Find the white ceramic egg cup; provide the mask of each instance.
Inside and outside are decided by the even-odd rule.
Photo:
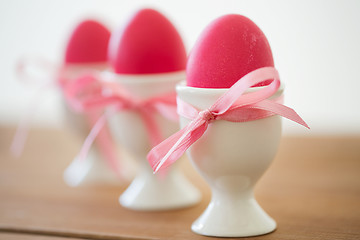
[[[212,193],[212,198],[207,208],[197,220],[193,223],[191,228],[193,232],[203,235],[221,237],[244,237],[260,235],[272,232],[276,229],[276,222],[267,215],[254,198],[254,186],[258,180],[269,166],[276,154],[281,136],[281,117],[276,115],[264,119],[240,123],[218,120],[211,123],[203,136],[188,149],[187,153],[193,165],[210,186]],[[188,87],[181,83],[176,88],[178,96],[184,101],[201,110],[209,108],[221,95],[225,93],[226,89],[212,89]],[[180,123],[183,128],[190,120],[181,116]],[[283,90],[282,85],[274,97],[282,95]],[[256,90],[252,88],[247,92]]]
[[[111,119],[110,123],[113,133],[125,150],[137,160],[139,167],[137,175],[130,185],[119,198],[120,205],[130,209],[147,211],[166,210],[191,206],[199,202],[201,197],[200,193],[187,179],[180,170],[177,165],[168,168],[166,172],[154,175],[146,157],[152,147],[150,143],[148,133],[140,114],[134,111],[130,110],[128,111],[120,111]],[[117,75],[116,81],[130,93],[139,98],[144,99],[174,91],[177,83],[185,78],[185,71],[171,73],[138,75]],[[163,138],[167,138],[179,129],[178,123],[168,120],[156,112],[155,120],[161,130]]]
[[[70,186],[76,187],[75,186],[91,184],[119,184],[119,176],[117,176],[103,157],[95,144],[94,143],[87,156],[87,158],[81,161],[76,157],[65,170],[63,176],[66,183]],[[86,139],[92,127],[84,114],[75,112],[70,109],[64,101],[63,108],[65,119],[71,130],[78,139],[80,144]],[[108,64],[72,64],[65,67],[65,70],[61,72],[62,77],[70,80],[79,76],[89,70],[93,70],[102,71],[108,68]]]

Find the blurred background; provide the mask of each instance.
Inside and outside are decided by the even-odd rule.
[[[135,0],[131,1],[113,0],[64,0],[58,1],[36,0],[0,0],[0,126],[15,126],[28,108],[30,100],[36,92],[38,85],[19,82],[16,76],[15,67],[18,60],[25,56],[42,57],[53,63],[61,65],[63,59],[64,49],[70,33],[76,24],[83,19],[90,17],[102,21],[112,30],[121,27],[134,12],[144,7],[150,7],[158,10],[168,17],[178,29],[182,36],[189,52],[203,28],[212,20],[224,14],[235,13],[244,15],[250,18],[263,30],[271,45],[276,66],[286,87],[285,104],[295,109],[311,127],[310,131],[288,120],[284,120],[284,135],[355,135],[360,134],[360,76],[358,72],[360,68],[360,1],[356,0],[331,1],[327,0],[312,1],[308,0],[299,1],[285,0],[270,1],[250,0],[184,0],[180,1],[154,0]],[[61,94],[56,88],[49,88],[44,93],[38,106],[38,110],[33,113],[32,126],[40,126],[62,128],[64,124],[61,108]]]

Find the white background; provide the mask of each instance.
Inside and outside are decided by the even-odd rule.
[[[121,26],[133,12],[143,7],[151,7],[160,11],[170,19],[179,30],[189,51],[204,27],[212,20],[222,15],[232,13],[242,14],[250,18],[263,30],[271,45],[276,66],[286,87],[286,105],[294,108],[308,123],[312,127],[310,131],[284,119],[284,133],[309,135],[322,134],[331,135],[360,134],[360,1],[353,0],[339,1],[322,0],[314,1],[296,1],[218,0],[193,0],[171,1],[167,0],[139,1],[104,0],[63,0],[59,1],[39,0],[0,0],[0,125],[16,124],[23,114],[36,90],[37,86],[20,83],[17,79],[14,71],[17,60],[26,55],[43,57],[54,63],[62,63],[64,48],[70,31],[81,20],[88,17],[93,17],[102,21],[112,30]],[[56,89],[48,89],[39,103],[39,110],[33,113],[34,118],[33,125],[63,127],[60,99],[60,95]]]

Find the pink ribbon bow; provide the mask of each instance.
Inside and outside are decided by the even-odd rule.
[[[112,112],[107,112],[101,116],[95,124],[85,141],[79,155],[79,159],[84,159],[92,143],[106,122],[107,119],[117,112],[130,110],[138,112],[143,120],[147,130],[151,144],[154,146],[162,141],[163,137],[154,117],[156,112],[170,120],[177,121],[178,119],[176,104],[176,93],[172,92],[157,96],[148,99],[142,100],[132,95],[123,89],[118,83],[101,80],[101,77],[97,77],[93,74],[85,75],[68,84],[65,90],[65,95],[68,102],[72,107],[78,111],[84,112],[88,112],[95,109],[103,109],[104,107],[111,106],[115,107]]]
[[[59,87],[64,93],[71,88],[69,84],[74,80],[67,77],[67,65],[58,66],[45,59],[31,57],[21,58],[17,65],[16,70],[19,79],[25,82],[36,83],[41,85],[41,86],[32,99],[30,99],[27,109],[19,124],[13,139],[10,150],[16,157],[20,156],[24,148],[27,137],[30,122],[41,101],[42,94],[47,91],[44,91],[51,86]],[[108,128],[104,126],[105,124],[105,120],[102,127],[98,132],[96,142],[96,143],[101,154],[115,172],[117,174],[121,177],[120,168],[118,165],[117,158],[115,151],[115,147]],[[89,125],[89,126],[93,126],[102,114],[101,110],[86,111],[85,118]],[[83,72],[89,72],[89,69],[84,69]],[[80,110],[75,108],[71,106],[75,110]]]
[[[151,150],[147,157],[152,169],[156,172],[165,167],[169,166],[182,156],[184,152],[204,134],[208,126],[212,121],[219,120],[224,120],[234,122],[242,122],[251,121],[271,116],[276,114],[282,116],[309,128],[302,118],[292,109],[279,103],[280,99],[270,100],[268,98],[275,94],[280,86],[280,82],[278,73],[276,69],[272,67],[265,67],[252,71],[240,79],[209,108],[202,111],[199,111],[188,103],[178,99],[178,114],[193,120],[188,125],[162,142]],[[270,84],[254,92],[244,94],[246,90],[259,83],[269,79],[274,79]]]
[[[32,99],[31,98],[26,112],[22,118],[15,133],[11,146],[11,152],[18,158],[21,154],[26,143],[30,121],[41,102],[41,98],[46,89],[52,86],[60,88],[63,92],[70,87],[67,85],[74,80],[67,77],[67,66],[58,66],[45,59],[39,58],[28,58],[21,58],[17,65],[16,72],[20,80],[27,82],[41,84],[41,86]],[[120,168],[118,165],[117,158],[115,151],[115,147],[108,129],[104,125],[97,135],[96,143],[101,154],[115,172],[117,174],[121,177]],[[98,110],[86,112],[85,118],[90,126],[94,125],[98,119],[102,115],[102,111]],[[89,69],[84,69],[84,72],[89,72]]]

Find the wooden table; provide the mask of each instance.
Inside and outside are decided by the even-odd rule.
[[[215,239],[194,234],[190,229],[191,224],[201,213],[208,204],[210,197],[209,189],[187,162],[183,165],[188,175],[203,192],[203,200],[197,206],[185,209],[161,212],[140,212],[124,209],[118,203],[118,197],[127,185],[118,186],[106,185],[91,185],[74,188],[66,186],[62,180],[62,173],[79,148],[79,143],[73,139],[70,133],[62,130],[46,129],[32,130],[23,155],[19,160],[11,157],[8,150],[14,129],[2,127],[0,131],[0,239],[50,240],[73,239]],[[284,137],[277,155],[272,165],[260,181],[256,189],[256,197],[260,204],[278,223],[277,231],[254,239],[280,240],[285,239],[360,239],[360,137],[292,137]]]

